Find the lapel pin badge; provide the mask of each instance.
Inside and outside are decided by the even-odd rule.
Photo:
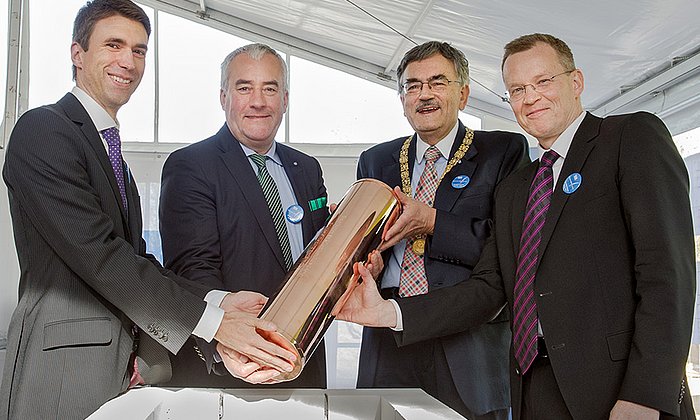
[[[569,175],[566,179],[563,184],[563,191],[567,194],[571,194],[575,192],[580,186],[582,182],[582,178],[581,173],[575,172]]]
[[[456,189],[462,189],[466,187],[469,183],[470,181],[470,177],[466,175],[459,175],[454,178],[451,183],[451,186]]]
[[[304,215],[304,210],[299,204],[295,204],[288,207],[285,213],[286,219],[290,222],[294,224],[298,224],[302,220]]]

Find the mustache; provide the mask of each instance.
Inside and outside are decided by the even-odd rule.
[[[431,99],[421,103],[420,104],[416,106],[416,112],[419,112],[427,108],[439,108],[439,106],[435,100]]]

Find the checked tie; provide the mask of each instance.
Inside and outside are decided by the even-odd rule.
[[[516,275],[516,280],[514,292],[513,323],[513,341],[515,356],[520,366],[523,375],[528,370],[537,356],[537,313],[534,292],[534,283],[538,259],[538,250],[541,240],[541,231],[546,219],[553,191],[553,176],[552,165],[560,156],[551,149],[543,155],[537,172],[531,185],[523,223]]]
[[[287,271],[292,265],[292,256],[290,243],[288,237],[287,227],[282,212],[281,200],[279,194],[275,181],[269,173],[266,167],[267,156],[258,154],[253,154],[249,156],[258,167],[258,179],[262,188],[264,196],[267,202],[272,218],[281,248]]]
[[[428,293],[428,284],[425,269],[423,255],[416,254],[413,250],[413,244],[416,240],[416,237],[407,241],[403,259],[399,285],[399,296],[406,297]],[[439,180],[435,164],[441,156],[439,149],[434,146],[430,146],[426,151],[424,155],[426,163],[418,183],[414,197],[417,200],[432,206]]]
[[[127,202],[122,155],[121,150],[121,143],[118,127],[111,127],[100,132],[108,145],[108,155],[114,174],[116,178],[122,200],[122,204],[125,210],[127,207]]]

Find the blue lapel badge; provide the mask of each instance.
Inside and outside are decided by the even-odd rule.
[[[300,223],[304,216],[304,210],[299,204],[295,204],[288,207],[285,213],[287,220],[292,223],[296,224]]]
[[[580,186],[582,182],[582,178],[581,173],[575,172],[569,175],[566,179],[563,184],[563,191],[567,194],[571,194],[575,192]]]
[[[454,178],[451,183],[451,186],[456,189],[462,189],[466,187],[469,183],[470,181],[470,177],[466,175],[459,175]]]

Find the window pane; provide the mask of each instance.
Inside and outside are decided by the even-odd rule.
[[[55,102],[73,88],[70,51],[73,22],[79,9],[85,4],[85,0],[63,0],[59,2],[52,0],[33,0],[29,2],[30,10],[30,35],[29,108]],[[143,80],[128,104],[123,107],[118,114],[122,139],[126,141],[153,141],[153,95],[154,78],[152,69],[147,65]],[[151,20],[153,19],[153,9],[143,7]]]
[[[159,142],[195,142],[213,135],[224,123],[225,115],[221,108],[219,99],[220,83],[220,63],[232,51],[251,42],[198,23],[160,12],[159,17],[159,58],[160,62],[159,75]]]
[[[403,115],[402,107],[397,91],[297,57],[291,56],[290,104],[288,114],[290,121],[290,142],[317,143],[378,143],[409,134],[413,131]]]
[[[29,40],[30,44],[29,55],[30,64],[29,75],[29,91],[28,98],[29,108],[34,108],[45,104],[54,103],[74,86],[72,79],[70,51],[73,21],[80,7],[85,4],[85,0],[64,0],[59,2],[52,0],[33,0],[29,2],[30,30]]]
[[[154,9],[140,5],[144,10],[150,19],[152,28],[148,46],[149,50],[147,54],[145,72],[139,86],[132,95],[128,103],[123,106],[119,111],[118,116],[122,141],[127,142],[154,142],[154,129],[155,111],[154,107],[155,99],[155,72],[154,23]]]
[[[689,174],[691,189],[691,206],[693,217],[695,234],[696,276],[700,277],[700,162],[700,127],[677,135],[673,139],[679,152],[684,159]],[[700,302],[700,288],[696,292],[696,308],[694,319],[690,351],[686,367],[686,373],[688,377],[690,391],[695,399],[700,393],[700,313],[697,309]]]

